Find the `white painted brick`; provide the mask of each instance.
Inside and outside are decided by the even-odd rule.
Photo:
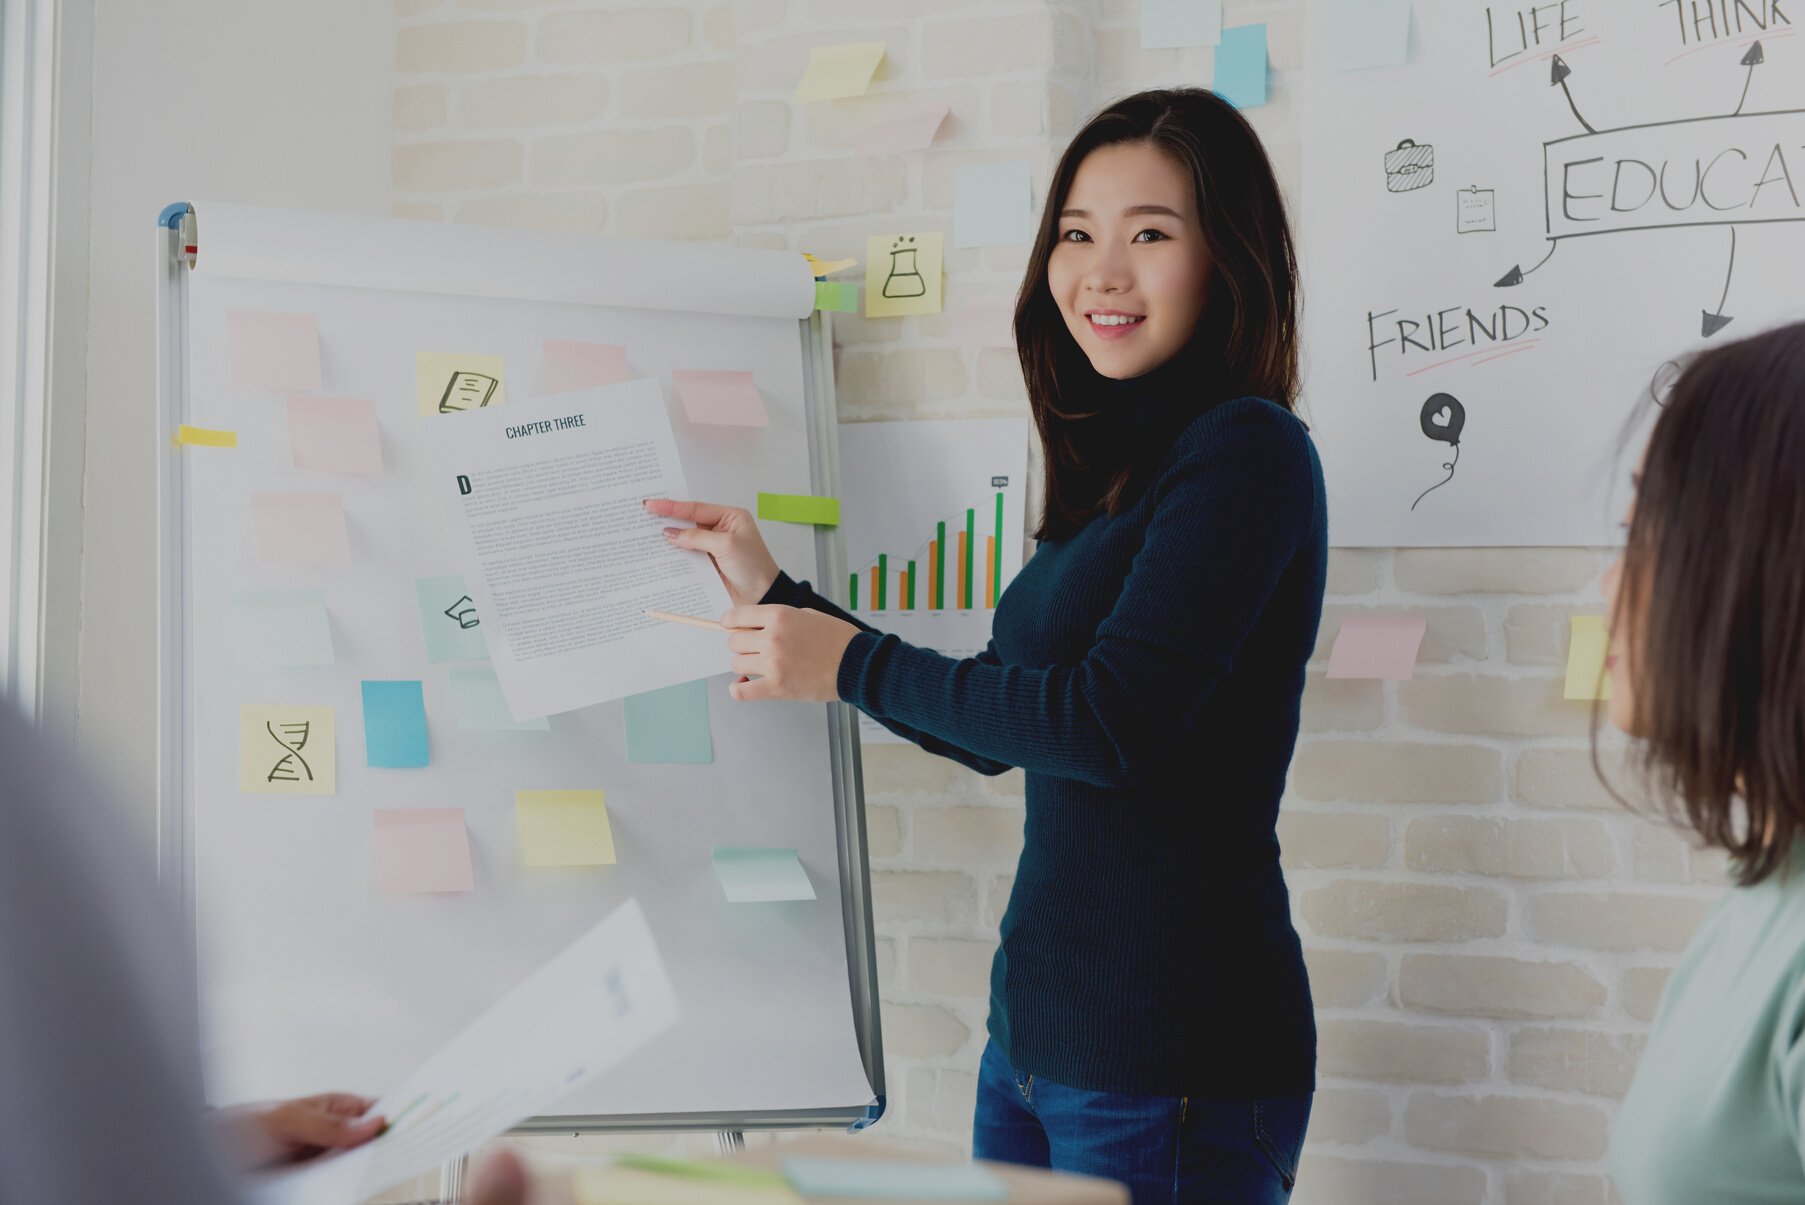
[[[1391,842],[1389,821],[1384,815],[1328,811],[1304,811],[1293,807],[1281,810],[1277,830],[1286,868],[1374,868],[1383,866],[1389,857]]]
[[[875,871],[870,874],[874,920],[879,926],[940,925],[970,924],[976,917],[976,891],[972,880],[961,872]]]
[[[1624,1012],[1638,1021],[1652,1022],[1656,1015],[1660,998],[1671,974],[1670,967],[1632,967],[1623,974],[1621,995]]]
[[[636,119],[678,119],[731,114],[735,100],[733,68],[729,60],[717,60],[649,68],[628,72],[618,78],[618,108],[625,117]]]
[[[653,129],[618,129],[549,136],[536,140],[531,148],[531,177],[535,184],[547,186],[602,185],[656,180],[672,176],[696,160],[697,136],[682,126]]]
[[[535,50],[540,62],[605,66],[652,61],[670,56],[690,46],[692,38],[692,17],[679,6],[618,11],[583,10],[546,15],[539,24]]]
[[[900,811],[894,807],[868,804],[865,809],[867,847],[870,855],[875,858],[894,857],[902,852]]]
[[[1615,860],[1610,833],[1600,821],[1588,820],[1509,819],[1469,816],[1441,816],[1412,819],[1405,830],[1404,863],[1410,870],[1537,879],[1590,879],[1607,877],[1613,872]]]
[[[393,99],[393,124],[396,131],[414,132],[431,129],[444,125],[448,119],[448,90],[445,85],[436,83],[397,87]]]
[[[1582,736],[1589,730],[1591,711],[1586,703],[1563,699],[1563,680],[1558,677],[1520,678],[1472,674],[1420,675],[1398,685],[1398,698],[1404,718],[1412,724],[1434,731],[1463,734],[1479,732],[1509,736]]]
[[[701,22],[704,42],[712,49],[718,51],[731,51],[735,48],[737,37],[734,22],[734,5],[730,3],[717,3],[706,9]]]
[[[837,390],[842,409],[857,413],[882,413],[903,417],[910,408],[965,392],[966,378],[965,366],[957,350],[947,348],[924,348],[916,349],[869,352],[848,351],[840,361],[837,377]]]
[[[918,809],[912,813],[913,857],[924,865],[989,866],[1014,866],[1020,856],[1023,843],[1023,814],[1015,809],[986,806]]]
[[[456,217],[459,222],[595,234],[602,230],[606,222],[607,202],[602,193],[583,192],[525,193],[473,199],[459,207]]]
[[[1534,960],[1494,956],[1407,952],[1401,958],[1398,983],[1398,1001],[1402,1006],[1454,1016],[1559,1019],[1595,1016],[1606,1000],[1606,987],[1585,967],[1570,961]]]
[[[1364,1006],[1378,1002],[1386,992],[1389,974],[1388,962],[1383,954],[1369,951],[1353,951],[1306,946],[1304,952],[1313,999],[1318,1009]]]
[[[1590,1030],[1548,1027],[1524,1027],[1510,1035],[1507,1068],[1510,1079],[1516,1083],[1555,1090],[1619,1098],[1628,1090],[1644,1045],[1642,1035],[1609,1033]]]
[[[862,26],[850,27],[837,24],[832,33],[812,31],[795,35],[742,41],[735,63],[736,91],[743,96],[766,94],[792,95],[808,66],[811,49],[817,45],[884,42],[886,51],[872,77],[872,87],[881,90],[883,85],[909,75],[913,34],[907,25]],[[834,105],[845,102],[836,100],[812,103]]]
[[[924,77],[931,79],[985,76],[1021,71],[1044,71],[1054,52],[1054,21],[1051,13],[1028,11],[1018,14],[929,21],[923,25],[921,67]]]
[[[514,140],[489,139],[451,142],[414,143],[394,147],[392,178],[397,189],[404,192],[455,192],[495,188],[519,182],[522,173],[523,147]]]
[[[454,23],[405,26],[397,30],[395,60],[397,72],[402,75],[434,74],[461,75],[465,73],[500,70],[522,66],[525,60],[526,24],[516,21],[472,21]]]
[[[742,166],[735,172],[733,217],[736,224],[760,225],[889,210],[906,197],[906,164],[898,157],[826,160],[767,166]]]
[[[1365,1088],[1319,1086],[1314,1095],[1306,1139],[1312,1144],[1358,1145],[1388,1133],[1391,1126],[1391,1110],[1387,1094],[1383,1091]]]
[[[1321,936],[1357,938],[1386,942],[1449,941],[1502,936],[1506,926],[1507,900],[1501,892],[1488,887],[1463,887],[1353,879],[1345,879],[1298,895],[1298,912],[1313,932]]]
[[[912,1068],[906,1074],[906,1098],[903,1118],[908,1124],[946,1133],[969,1133],[976,1100],[977,1075],[973,1072],[940,1069]]]
[[[1315,1153],[1307,1144],[1291,1205],[1485,1205],[1487,1180],[1484,1170],[1474,1165],[1419,1162]]]
[[[1608,1205],[1614,1199],[1609,1179],[1601,1175],[1585,1175],[1528,1168],[1510,1168],[1505,1173],[1505,1205]]]
[[[723,240],[731,231],[728,188],[721,184],[697,184],[633,190],[621,195],[615,206],[615,232],[635,238],[686,240]]]
[[[731,175],[735,161],[731,124],[726,122],[708,127],[705,131],[702,158],[704,171],[712,179],[722,180]]]
[[[1308,674],[1302,703],[1301,730],[1307,733],[1369,731],[1378,728],[1384,719],[1385,694],[1382,682],[1350,679],[1329,679],[1323,671]]]
[[[1495,1158],[1598,1159],[1605,1153],[1609,1116],[1598,1106],[1542,1098],[1499,1095],[1465,1095],[1425,1091],[1411,1094],[1404,1112],[1404,1133],[1410,1144],[1424,1149]]]
[[[1019,357],[1013,349],[999,348],[981,348],[976,357],[976,388],[979,395],[985,398],[1000,400],[1020,400],[1026,403],[1027,391],[1022,375]]]
[[[1490,1035],[1481,1027],[1429,1025],[1369,1020],[1325,1020],[1318,1023],[1319,1072],[1324,1075],[1405,1083],[1461,1084],[1484,1079],[1490,1070]]]
[[[1390,553],[1381,550],[1336,548],[1330,550],[1326,588],[1330,596],[1364,595],[1377,591],[1383,582]]]
[[[1010,874],[991,876],[986,889],[983,924],[989,930],[997,930],[1010,899],[1015,876]]]
[[[744,101],[737,106],[734,126],[736,155],[741,159],[755,159],[776,157],[783,154],[788,147],[791,105],[785,102],[773,101]]]
[[[915,936],[909,939],[907,975],[905,985],[908,990],[932,995],[983,999],[988,995],[991,968],[997,945],[995,941]]]
[[[1545,892],[1534,895],[1528,900],[1527,919],[1530,932],[1543,941],[1601,950],[1682,950],[1711,902],[1703,898],[1618,892]]]
[[[964,1047],[970,1036],[969,1028],[945,1009],[935,1005],[907,1004],[884,1001],[881,1006],[881,1020],[885,1052],[909,1058],[932,1058],[952,1055]]]
[[[1578,592],[1593,585],[1611,557],[1603,551],[1584,549],[1471,548],[1467,549],[1399,549],[1394,553],[1393,574],[1399,587],[1408,592],[1427,594],[1550,594]]]
[[[1492,803],[1503,791],[1503,758],[1497,750],[1481,746],[1417,743],[1399,740],[1363,741],[1316,739],[1301,744],[1290,771],[1289,786],[1296,798],[1318,802],[1360,801],[1406,803]]]
[[[478,82],[461,89],[457,104],[458,121],[463,127],[481,130],[523,128],[579,122],[596,117],[606,109],[609,95],[608,82],[600,76],[580,75],[520,76]]]
[[[435,203],[409,202],[395,202],[390,205],[390,215],[397,218],[416,220],[444,220],[446,216],[443,206]]]

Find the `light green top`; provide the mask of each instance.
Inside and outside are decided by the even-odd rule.
[[[1802,1155],[1801,1110],[1805,1102],[1805,841],[1801,841],[1781,869],[1757,887],[1732,889],[1705,918],[1665,989],[1647,1048],[1613,1130],[1610,1163],[1625,1205],[1730,1205],[1805,1202],[1805,1159]]]

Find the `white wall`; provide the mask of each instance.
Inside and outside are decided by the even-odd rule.
[[[86,442],[76,732],[80,748],[147,823],[152,816],[154,674],[154,218],[166,203],[194,198],[385,214],[389,203],[393,21],[389,5],[371,0],[183,0],[173,5],[134,0],[93,0]],[[65,538],[54,553],[64,560],[78,554]],[[81,404],[74,389],[58,399],[59,406]]]

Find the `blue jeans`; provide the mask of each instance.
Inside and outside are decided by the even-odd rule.
[[[981,1058],[974,1128],[974,1157],[1095,1176],[1127,1184],[1134,1205],[1280,1205],[1290,1200],[1313,1097],[1215,1099],[1089,1091],[1063,1086],[1012,1068],[996,1043],[989,1042]]]

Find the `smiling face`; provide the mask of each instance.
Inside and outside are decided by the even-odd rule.
[[[1211,269],[1191,180],[1177,162],[1145,141],[1105,145],[1090,152],[1078,166],[1060,213],[1058,237],[1047,263],[1047,286],[1069,331],[1099,375],[1118,380],[1141,376],[1170,360],[1191,338],[1206,307]]]

